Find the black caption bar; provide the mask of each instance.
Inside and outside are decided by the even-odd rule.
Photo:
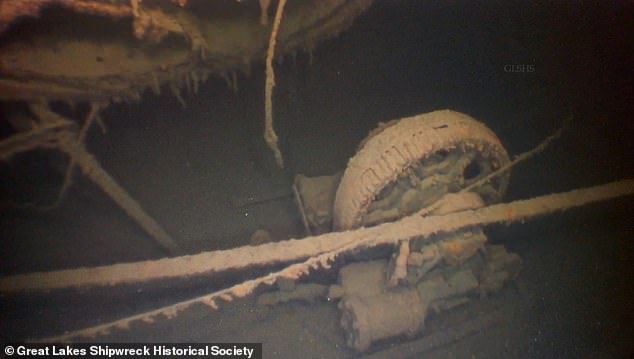
[[[262,343],[97,343],[63,344],[59,343],[39,344],[17,343],[4,345],[3,352],[5,358],[123,358],[171,358],[175,357],[186,358],[216,358],[262,359]]]

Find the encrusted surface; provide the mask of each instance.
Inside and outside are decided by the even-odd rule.
[[[334,224],[336,229],[352,229],[364,224],[374,224],[378,222],[372,218],[363,218],[371,210],[375,201],[385,200],[382,191],[392,184],[396,184],[397,189],[390,189],[391,193],[399,190],[397,181],[418,182],[412,186],[406,183],[397,199],[399,205],[420,204],[417,194],[424,190],[438,193],[423,193],[423,199],[432,198],[432,202],[447,192],[453,192],[446,185],[463,185],[456,182],[472,161],[479,157],[491,167],[482,171],[483,175],[503,166],[510,160],[499,139],[483,124],[462,113],[449,110],[442,110],[401,119],[397,124],[389,125],[365,141],[359,151],[349,162],[337,192],[334,207]],[[499,178],[492,194],[484,197],[490,202],[498,201],[506,189],[508,181],[508,172]],[[425,203],[415,208],[403,208],[393,215],[380,213],[381,218],[391,217],[398,218],[425,207]],[[425,162],[440,151],[447,152],[443,158],[433,163]],[[440,165],[448,170],[442,168],[430,174],[424,172],[431,167]],[[398,206],[391,202],[379,209],[392,210]],[[411,192],[415,198],[408,202],[407,197]],[[408,181],[413,176],[416,181]],[[416,168],[422,166],[422,172]],[[473,157],[466,159],[464,155]],[[459,169],[457,173],[451,169]],[[469,160],[461,164],[464,159]]]
[[[260,8],[256,2],[214,2],[190,1],[184,6],[170,2],[146,4],[141,2],[53,1],[45,2],[19,1],[0,4],[0,31],[5,30],[0,36],[0,100],[29,100],[40,99],[73,101],[90,100],[135,101],[146,88],[159,93],[162,86],[169,86],[175,96],[180,97],[182,91],[196,92],[199,83],[212,74],[226,78],[232,89],[237,87],[235,71],[249,72],[250,64],[263,60],[270,28],[260,23]],[[282,55],[301,50],[311,51],[318,41],[336,35],[347,28],[357,16],[371,4],[371,0],[330,0],[288,3],[280,30],[276,54]],[[39,17],[19,17],[26,14]]]

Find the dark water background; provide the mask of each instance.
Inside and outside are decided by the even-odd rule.
[[[89,147],[102,164],[189,253],[246,245],[252,232],[262,227],[280,239],[303,236],[299,214],[290,198],[247,208],[232,208],[231,199],[288,189],[294,174],[316,175],[331,174],[343,168],[361,139],[380,121],[447,108],[467,113],[489,125],[513,156],[530,149],[560,127],[566,115],[575,116],[569,129],[543,153],[513,170],[507,201],[634,177],[634,106],[633,65],[634,5],[623,2],[537,2],[385,1],[376,3],[349,31],[316,47],[311,66],[306,52],[287,58],[276,67],[275,122],[288,167],[278,170],[262,139],[264,70],[258,63],[250,77],[239,77],[240,92],[234,94],[221,79],[210,79],[196,95],[186,96],[186,110],[170,95],[145,95],[139,105],[114,105],[102,113],[109,133],[90,132]],[[506,227],[494,226],[487,230],[492,242],[504,243],[525,260],[518,282],[496,296],[457,311],[456,317],[496,306],[507,309],[507,323],[427,355],[433,358],[627,358],[634,354],[634,308],[632,304],[634,264],[633,201],[625,198]],[[87,180],[79,176],[59,209],[47,213],[2,211],[0,233],[3,240],[0,272],[5,274],[86,266],[161,257],[162,253],[121,210]],[[263,313],[246,302],[237,302],[216,313],[194,307],[173,320],[138,326],[98,340],[194,341],[239,340],[264,341],[266,357],[296,357],[296,350],[311,348],[306,357],[350,357],[353,353],[346,350],[336,308],[333,304],[290,305]],[[167,304],[219,287],[224,283],[188,282],[161,286],[60,293],[0,298],[3,339],[18,339],[57,334]],[[19,197],[51,199],[61,179],[47,173],[37,159],[26,159],[32,165],[11,167],[12,181],[21,183]],[[46,178],[46,183],[26,183],[15,179],[18,172]],[[509,72],[507,65],[527,65],[531,72]]]

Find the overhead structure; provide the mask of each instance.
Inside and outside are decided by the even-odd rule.
[[[82,101],[138,101],[142,93],[148,89],[158,93],[165,87],[182,99],[181,91],[196,92],[200,83],[212,75],[224,77],[232,88],[236,88],[236,71],[249,74],[250,65],[264,62],[272,23],[264,20],[275,6],[260,6],[264,1],[220,1],[192,0],[144,2],[136,0],[17,0],[0,2],[0,100],[57,100],[73,102]],[[370,6],[372,0],[312,0],[308,1],[289,1],[284,10],[284,19],[277,35],[276,56],[284,56],[301,50],[311,52],[319,41],[335,36],[349,27],[355,18]]]
[[[59,199],[71,184],[73,170],[76,165],[107,194],[162,247],[171,253],[179,252],[178,245],[170,236],[100,165],[84,146],[85,134],[93,123],[103,124],[98,113],[111,103],[138,102],[148,89],[157,95],[168,89],[186,108],[184,93],[197,94],[200,85],[211,76],[223,78],[232,90],[238,91],[238,72],[249,75],[252,64],[267,61],[264,136],[281,167],[282,155],[277,146],[277,136],[273,127],[272,91],[274,86],[273,59],[301,51],[311,53],[319,41],[335,36],[349,27],[358,16],[371,5],[372,0],[323,0],[271,2],[267,0],[248,1],[169,0],[150,2],[131,0],[17,0],[0,2],[0,102],[25,103],[29,109],[27,113],[5,115],[14,131],[12,136],[0,140],[0,160],[9,161],[15,154],[39,148],[59,150],[70,157]],[[74,118],[67,118],[48,107],[53,102],[68,103],[73,110],[78,103],[89,103],[89,111]],[[274,21],[269,21],[269,12],[276,10]]]

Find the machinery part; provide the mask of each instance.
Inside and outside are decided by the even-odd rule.
[[[333,213],[334,226],[337,231],[372,225],[400,218],[430,205],[447,193],[457,192],[507,164],[509,160],[507,153],[496,135],[483,124],[464,114],[449,110],[442,110],[405,118],[382,125],[363,142],[358,152],[349,162],[336,194]],[[488,204],[500,201],[507,187],[510,173],[507,172],[473,189]]]
[[[425,336],[419,339],[398,344],[392,345],[388,348],[362,357],[365,359],[380,359],[402,357],[405,352],[410,358],[421,357],[426,354],[460,341],[469,336],[483,332],[500,324],[505,321],[506,313],[500,308],[490,312],[480,313],[474,317],[464,322],[441,331],[436,331]]]
[[[372,261],[351,263],[342,268],[339,272],[338,280],[339,284],[331,286],[329,292],[329,299],[340,298],[345,296],[349,297],[353,296],[366,297],[379,294],[384,291],[386,284],[386,273],[388,264],[386,260],[376,260]]]
[[[392,254],[388,268],[388,287],[394,287],[406,280],[411,283],[412,276],[407,267],[411,267],[412,262],[425,262],[427,266],[434,265],[441,257],[449,264],[462,262],[472,256],[486,241],[486,237],[480,228],[475,228],[435,235],[430,239],[433,244],[425,246],[426,240],[420,240],[406,241],[401,241],[398,252]],[[440,200],[422,210],[422,215],[442,215],[463,210],[480,208],[485,205],[478,193],[468,192],[445,194]],[[422,275],[426,272],[420,268],[416,271]],[[417,251],[424,248],[422,253]]]
[[[349,346],[361,352],[367,350],[373,342],[403,334],[413,335],[423,327],[426,315],[430,311],[439,312],[466,303],[470,294],[478,291],[481,295],[490,292],[492,288],[500,289],[508,280],[512,279],[518,274],[521,263],[518,255],[507,252],[503,246],[487,246],[483,249],[484,253],[475,255],[461,266],[445,266],[429,273],[415,286],[390,290],[385,287],[368,295],[354,291],[353,287],[358,287],[361,283],[348,281],[342,284],[344,295],[339,305],[343,313],[341,323],[348,336],[347,341]],[[353,264],[343,268],[347,273],[348,279],[363,279],[367,276],[362,271],[368,267]],[[386,261],[367,262],[380,268],[386,269]]]
[[[412,288],[395,292],[388,292],[370,297],[353,296],[344,298],[339,305],[343,312],[341,324],[348,333],[348,345],[360,351],[366,351],[373,341],[392,337],[404,333],[414,334],[420,327],[424,319],[427,308],[426,304],[420,298],[417,291]]]

